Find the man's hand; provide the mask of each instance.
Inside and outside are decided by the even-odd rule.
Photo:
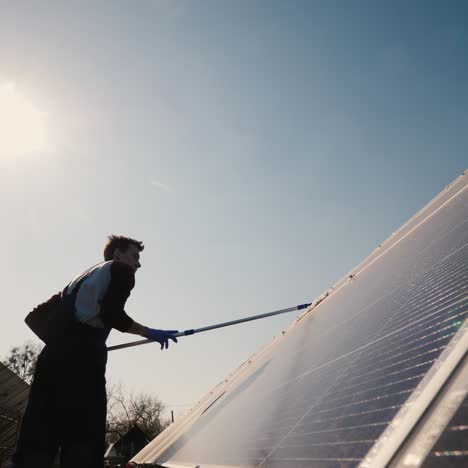
[[[161,351],[164,347],[167,349],[169,345],[168,340],[170,339],[176,343],[177,343],[177,339],[174,335],[179,332],[176,330],[162,330],[145,327],[146,329],[145,337],[153,341],[156,341],[161,344]]]

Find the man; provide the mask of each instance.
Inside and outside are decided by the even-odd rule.
[[[62,468],[100,468],[104,466],[106,408],[105,371],[107,359],[106,340],[112,328],[128,333],[136,334],[160,343],[162,348],[168,348],[168,339],[178,342],[174,335],[177,331],[152,329],[141,325],[128,316],[124,310],[125,304],[135,283],[135,273],[140,267],[140,253],[144,248],[142,242],[127,237],[111,235],[104,250],[104,261],[90,268],[73,280],[64,290],[36,308],[33,312],[47,313],[53,311],[54,315],[49,324],[46,344],[38,359],[35,375],[12,461],[11,468],[50,468],[60,446],[60,462]]]

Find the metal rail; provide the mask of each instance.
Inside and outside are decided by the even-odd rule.
[[[174,334],[175,337],[187,336],[202,332],[225,327],[268,317],[304,309],[310,306],[312,304],[302,304],[296,306],[271,312],[266,313],[231,321],[221,323],[196,329],[190,329]],[[148,339],[145,339],[108,347],[108,351],[116,350],[155,342]]]

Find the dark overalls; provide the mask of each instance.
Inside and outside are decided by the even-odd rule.
[[[50,468],[60,447],[60,467],[65,468],[102,468],[104,464],[106,418],[106,405],[105,372],[107,357],[106,339],[111,329],[95,328],[77,321],[74,314],[74,306],[78,290],[85,277],[78,282],[71,294],[63,295],[62,303],[51,322],[51,330],[45,347],[39,355],[34,379],[30,391],[28,403],[22,422],[16,449],[12,459],[13,463],[12,468]]]

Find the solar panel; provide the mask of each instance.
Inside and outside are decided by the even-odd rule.
[[[0,362],[0,467],[6,466],[15,446],[17,434],[22,415],[26,406],[29,389],[29,385],[25,382],[6,366]]]
[[[375,250],[360,264],[324,294],[279,337],[241,366],[189,411],[186,416],[172,425],[131,460],[137,464],[150,463],[166,466],[208,466],[320,468],[386,466],[466,351],[468,335],[466,321],[468,310],[468,178],[463,174]]]

